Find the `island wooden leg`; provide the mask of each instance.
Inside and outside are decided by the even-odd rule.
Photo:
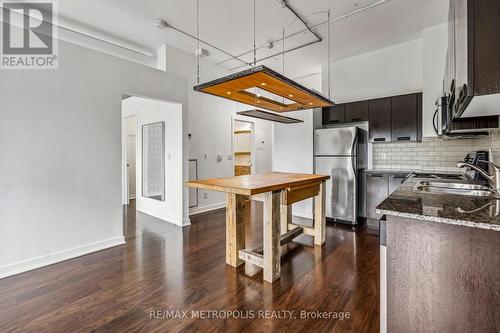
[[[238,267],[245,262],[239,258],[238,251],[245,248],[245,196],[237,194],[227,193],[226,196],[226,263],[231,266]]]
[[[280,243],[280,211],[281,197],[282,195],[280,191],[271,192],[265,193],[264,207],[263,242],[263,277],[265,281],[272,283],[280,277],[281,270],[280,261],[281,252]]]
[[[282,190],[281,193],[281,197],[280,201],[281,201],[280,213],[281,233],[282,235],[288,232],[288,225],[292,223],[292,205],[288,205],[287,200],[287,195],[288,191],[286,190]]]
[[[325,205],[325,182],[322,182],[319,188],[319,193],[314,199],[315,210],[314,219],[314,241],[315,245],[323,245],[325,242],[325,230],[326,226]]]

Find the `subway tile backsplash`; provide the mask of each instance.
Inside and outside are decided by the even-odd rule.
[[[423,138],[422,143],[399,143],[373,144],[373,169],[380,170],[388,169],[395,170],[428,171],[433,172],[464,172],[465,170],[456,167],[456,162],[461,161],[468,152],[478,150],[487,150],[492,149],[494,162],[500,165],[500,131],[498,130],[493,132],[487,137],[475,139],[467,139],[445,140],[433,137]]]

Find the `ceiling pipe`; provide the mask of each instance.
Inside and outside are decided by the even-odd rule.
[[[244,66],[253,67],[252,64],[248,63],[236,56],[235,56],[212,44],[196,37],[188,33],[173,26],[165,21],[161,19],[156,19],[155,21],[158,29],[171,29],[180,33],[195,40],[208,46],[219,51],[220,52],[243,64],[240,68]]]
[[[278,0],[282,5],[282,7],[287,8],[296,18],[302,22],[302,23],[310,33],[314,35],[318,43],[322,41],[322,39],[318,34],[314,32],[300,15],[287,3],[287,0]]]
[[[330,23],[335,23],[350,17],[358,14],[364,11],[381,5],[385,3],[390,0],[380,0],[380,1],[356,10],[347,14],[337,17],[328,21],[328,20],[318,24],[310,27],[311,30],[316,30]],[[308,42],[287,50],[285,50],[285,54],[296,50],[305,47],[318,43],[320,41],[314,41],[312,42]],[[308,29],[304,29],[286,36],[273,42],[276,43],[296,36],[304,33],[308,31]],[[283,54],[283,52],[280,52],[257,60],[257,63]],[[226,59],[215,64],[220,65],[227,62],[232,59]],[[250,53],[254,50],[237,55],[236,57],[241,57]],[[239,66],[231,69],[231,70],[235,70],[240,68],[243,66]],[[257,50],[266,46],[262,45],[263,46],[257,47]]]

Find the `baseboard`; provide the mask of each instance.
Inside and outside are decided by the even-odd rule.
[[[113,238],[66,250],[55,252],[51,254],[30,259],[16,263],[0,267],[0,279],[15,275],[64,261],[99,251],[113,247],[125,244],[124,236]]]
[[[189,209],[189,215],[194,215],[211,211],[227,207],[225,202],[221,202],[223,203],[219,203],[205,206],[192,208]]]
[[[190,221],[189,219],[185,219],[174,217],[164,213],[165,212],[155,210],[148,208],[142,207],[142,205],[138,204],[136,208],[140,212],[157,218],[176,225],[182,227],[190,225]]]

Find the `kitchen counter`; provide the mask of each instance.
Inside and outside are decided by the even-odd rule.
[[[393,170],[383,169],[379,170],[373,169],[369,169],[371,170],[364,170],[365,173],[370,174],[376,173],[383,174],[404,174],[408,175],[415,171],[401,170]]]
[[[417,192],[413,190],[417,182],[424,180],[437,180],[430,178],[425,178],[413,175],[406,180],[403,184],[376,208],[376,213],[407,218],[449,224],[500,231],[500,199],[495,198],[475,197],[459,195]]]

